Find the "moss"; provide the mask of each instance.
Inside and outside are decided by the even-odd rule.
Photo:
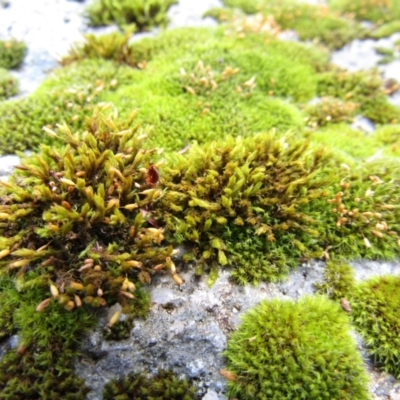
[[[339,300],[343,298],[350,298],[354,291],[356,283],[353,269],[350,265],[340,262],[328,261],[324,270],[324,277],[323,282],[315,284],[318,293],[326,295],[333,300]]]
[[[179,379],[176,374],[170,371],[159,369],[156,375],[149,377],[143,373],[139,374],[132,373],[125,377],[118,380],[113,380],[104,386],[103,400],[127,400],[132,398],[140,400],[192,400],[196,399],[195,390],[194,386],[185,379]]]
[[[341,122],[352,122],[359,107],[359,104],[351,102],[347,102],[337,99],[329,97],[324,97],[317,102],[306,106],[304,110],[305,114],[308,115],[307,120],[307,125],[313,128]]]
[[[329,0],[329,4],[332,9],[339,11],[342,13],[352,14],[356,18],[361,21],[367,20],[375,22],[379,24],[390,21],[393,21],[400,18],[400,5],[398,1],[376,0],[357,0],[353,1],[343,0]]]
[[[3,254],[0,264],[0,274],[14,276],[18,271],[21,287],[31,285],[26,276],[26,267],[43,273],[47,288],[43,293],[43,302],[38,305],[39,312],[53,302],[69,310],[81,307],[83,302],[94,307],[106,306],[109,302],[119,301],[122,306],[134,307],[135,284],[129,280],[149,283],[152,264],[162,262],[172,251],[171,247],[159,247],[163,239],[162,231],[148,225],[145,213],[162,192],[148,175],[157,169],[149,162],[153,150],[142,150],[141,144],[144,139],[137,134],[137,128],[131,127],[132,119],[126,123],[120,124],[109,116],[96,109],[92,118],[87,120],[86,132],[73,135],[67,125],[61,125],[58,130],[60,139],[66,146],[58,150],[44,145],[39,154],[26,159],[3,188],[2,195],[5,200],[2,205],[3,219],[0,242]],[[145,297],[139,304],[142,309],[146,302]],[[51,136],[56,135],[52,130],[46,129]],[[117,131],[123,131],[124,135],[117,135]]]
[[[128,339],[130,336],[131,331],[134,326],[134,324],[132,318],[129,318],[122,321],[119,321],[112,326],[110,327],[106,327],[103,331],[103,336],[105,340],[111,341],[118,341],[126,339]]]
[[[362,27],[350,19],[339,16],[337,13],[331,11],[327,5],[313,5],[291,0],[280,1],[272,0],[254,0],[245,2],[241,0],[225,0],[224,4],[230,7],[237,7],[247,13],[252,14],[259,12],[266,15],[272,15],[279,26],[283,29],[291,29],[297,31],[301,40],[314,40],[319,41],[331,48],[338,48],[342,47],[347,43],[356,38],[364,36],[366,33]]]
[[[346,124],[343,123],[335,125],[328,124],[324,127],[309,131],[304,135],[316,144],[324,145],[334,150],[337,156],[343,156],[343,161],[346,162],[349,157],[364,160],[377,154],[387,147],[376,141],[373,137],[353,128]],[[358,142],[362,142],[363,146],[354,146]]]
[[[244,243],[247,239],[251,244],[246,251],[263,250],[265,257],[262,262],[266,269],[253,279],[257,281],[265,273],[270,279],[274,272],[282,273],[282,266],[286,263],[290,266],[304,255],[319,251],[315,236],[318,232],[312,227],[314,220],[313,213],[303,211],[303,207],[308,209],[308,203],[317,198],[326,198],[327,194],[323,188],[329,181],[328,160],[320,151],[310,152],[304,142],[291,141],[289,148],[285,149],[284,140],[280,140],[269,134],[265,134],[243,140],[230,138],[200,147],[192,147],[187,156],[172,155],[168,166],[163,168],[163,183],[169,190],[161,200],[162,217],[166,222],[166,236],[172,235],[178,241],[189,241],[195,244],[194,252],[200,269],[207,268],[214,263],[225,265],[229,263],[230,249],[236,254],[234,261],[241,268],[248,269],[248,260],[244,256],[241,261],[232,242],[239,236]],[[303,185],[308,186],[307,199],[301,199],[304,195]],[[260,235],[260,242],[256,245],[254,235]],[[230,237],[229,231],[236,233]],[[303,245],[306,241],[310,246]]]
[[[134,66],[134,57],[128,44],[129,40],[135,30],[135,26],[126,28],[125,33],[115,32],[108,34],[97,36],[93,34],[85,34],[83,43],[73,45],[69,51],[68,55],[64,56],[61,60],[61,65],[67,65],[74,61],[77,61],[88,58],[112,60],[118,63],[123,63]]]
[[[343,99],[343,100],[355,102],[360,104],[360,112],[366,117],[379,124],[383,124],[396,123],[400,117],[400,108],[393,105],[389,102],[383,88],[383,84],[380,78],[377,70],[363,71],[351,73],[336,67],[332,67],[331,69],[318,75],[318,87],[317,91],[320,96],[330,96]]]
[[[383,25],[379,26],[374,30],[371,32],[370,36],[375,39],[380,39],[386,37],[388,37],[395,33],[400,31],[400,22],[399,20],[395,20],[383,24]]]
[[[27,50],[25,43],[12,39],[10,40],[0,40],[0,68],[8,69],[17,68],[22,62],[26,54]]]
[[[348,318],[336,304],[322,296],[301,298],[298,302],[275,300],[262,302],[243,317],[242,323],[229,339],[227,349],[224,354],[227,359],[227,370],[231,376],[228,385],[228,394],[241,400],[272,399],[294,398],[299,399],[370,399],[367,388],[367,379],[362,360],[350,335],[350,326]]]
[[[355,325],[362,335],[369,350],[369,353],[375,363],[382,369],[392,374],[399,380],[400,374],[400,338],[400,317],[399,313],[400,307],[400,281],[399,276],[385,276],[374,278],[359,285],[359,287],[351,302],[353,319]]]
[[[178,2],[175,0],[138,0],[133,2],[128,0],[97,0],[87,7],[86,12],[89,21],[92,26],[102,26],[114,23],[122,27],[128,24],[135,24],[140,31],[147,30],[159,25],[164,26],[168,23],[167,12],[170,6]]]
[[[6,70],[2,68],[0,68],[0,100],[3,100],[8,98],[18,93],[18,81],[17,79],[13,77],[13,75]]]
[[[44,134],[41,127],[46,126],[52,129],[59,123],[69,123],[73,129],[80,129],[84,127],[85,117],[91,114],[96,103],[101,100],[102,93],[113,91],[118,85],[130,80],[130,70],[125,67],[120,67],[112,61],[85,60],[78,64],[74,64],[56,71],[44,81],[40,88],[33,94],[26,98],[0,103],[0,112],[2,116],[0,123],[0,153],[15,153],[15,151],[30,149],[38,149],[41,144],[51,144],[58,141]]]
[[[384,126],[378,127],[373,136],[374,139],[379,143],[387,147],[386,154],[392,156],[400,156],[400,125],[386,125]]]
[[[4,278],[2,278],[3,292],[5,296],[0,298],[1,309],[12,301],[14,310],[12,314],[14,328],[17,329],[19,340],[18,348],[9,350],[0,362],[0,399],[40,399],[53,400],[60,398],[81,400],[89,390],[84,384],[83,380],[75,375],[72,364],[75,358],[79,353],[78,346],[83,336],[94,324],[95,320],[92,314],[82,310],[72,313],[59,308],[57,304],[50,304],[46,313],[36,313],[35,309],[42,296],[43,288],[37,286],[19,292],[12,286],[8,285],[4,288]],[[39,279],[40,275],[30,273],[32,279]]]

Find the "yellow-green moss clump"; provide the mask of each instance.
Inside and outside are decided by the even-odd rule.
[[[10,40],[0,40],[0,68],[8,69],[17,68],[22,62],[26,54],[27,50],[25,43],[12,39]]]
[[[182,379],[178,379],[177,375],[171,371],[159,369],[157,375],[149,377],[142,373],[138,374],[132,373],[118,380],[113,380],[104,386],[103,400],[115,400],[113,399],[124,400],[134,399],[143,400],[193,400],[197,399],[195,392],[195,387],[186,380]]]
[[[308,115],[307,120],[307,125],[313,128],[324,126],[329,124],[333,124],[343,122],[352,122],[359,107],[359,104],[329,97],[324,97],[317,102],[306,106],[304,111]]]
[[[312,40],[320,42],[328,47],[333,49],[342,47],[353,39],[363,37],[366,33],[365,29],[360,25],[350,18],[346,18],[333,11],[326,5],[321,4],[317,5],[307,4],[301,1],[291,0],[278,1],[276,0],[252,0],[248,1],[238,0],[224,0],[224,4],[229,7],[241,9],[244,13],[251,14],[259,13],[265,16],[272,16],[278,25],[283,30],[288,29],[295,30],[298,34],[301,40]],[[224,9],[217,9],[207,13],[221,20],[231,19]]]
[[[169,162],[162,170],[162,183],[168,190],[160,201],[158,212],[166,224],[165,236],[180,242],[188,241],[194,243],[194,249],[185,258],[196,260],[199,274],[202,269],[218,270],[218,266],[231,264],[234,268],[233,276],[240,283],[274,280],[284,273],[288,267],[297,265],[301,258],[323,257],[325,251],[342,258],[392,258],[399,254],[398,237],[400,230],[397,200],[398,194],[398,160],[391,163],[354,163],[348,156],[349,165],[343,163],[343,158],[336,158],[330,152],[310,146],[304,141],[291,138],[277,138],[270,134],[264,134],[245,139],[228,138],[201,146],[193,146],[186,155],[174,154],[168,157]],[[254,253],[261,255],[254,261]]]
[[[385,22],[398,20],[400,17],[400,6],[399,2],[395,0],[391,1],[383,0],[329,0],[328,2],[331,8],[341,12],[342,13],[351,14],[360,21],[364,21],[366,20],[376,22],[377,24],[381,24]]]
[[[86,12],[89,22],[93,26],[102,26],[114,23],[122,27],[134,23],[139,30],[147,30],[159,25],[164,26],[168,23],[167,12],[170,6],[178,2],[176,0],[95,0],[92,4],[88,6]]]
[[[27,290],[34,285],[42,288],[43,302],[37,305],[39,311],[54,302],[69,310],[81,307],[83,302],[96,308],[116,301],[134,309],[136,305],[134,299],[135,281],[147,282],[151,280],[152,267],[166,261],[173,247],[160,247],[163,237],[162,230],[157,228],[156,222],[150,224],[147,220],[154,203],[161,195],[161,190],[157,187],[156,168],[150,160],[154,151],[141,149],[144,136],[137,133],[137,128],[131,126],[133,116],[127,123],[120,124],[113,118],[96,110],[93,118],[87,121],[86,131],[80,135],[73,135],[67,125],[58,126],[58,135],[65,145],[60,149],[43,146],[40,153],[24,161],[7,183],[3,183],[1,213],[1,251],[0,272],[2,276],[15,276],[18,290]],[[28,271],[35,271],[37,275],[32,282]],[[57,134],[46,128],[50,135]]]
[[[359,112],[366,117],[378,124],[392,124],[397,123],[400,119],[400,109],[389,102],[381,81],[378,70],[361,71],[352,73],[337,67],[331,67],[318,75],[318,87],[317,91],[319,96],[329,96],[352,102],[359,104]]]
[[[367,388],[367,379],[362,360],[350,335],[350,326],[348,318],[338,305],[322,296],[305,297],[296,302],[278,300],[264,301],[244,315],[242,322],[237,331],[232,334],[228,342],[228,347],[224,354],[227,360],[225,375],[229,377],[228,394],[241,400],[291,399],[364,400],[370,399]]]
[[[354,324],[362,335],[369,350],[369,353],[378,367],[392,374],[398,379],[400,378],[400,283],[399,276],[385,276],[371,279],[360,284],[352,299],[351,304]]]
[[[3,100],[8,98],[18,93],[18,80],[10,73],[5,69],[4,68],[0,68],[0,100]]]

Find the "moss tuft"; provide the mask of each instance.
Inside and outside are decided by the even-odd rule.
[[[18,80],[10,73],[5,69],[1,68],[0,69],[0,100],[3,100],[8,98],[18,93]]]
[[[60,125],[56,133],[46,128],[46,132],[52,136],[57,135],[66,146],[60,149],[43,146],[40,153],[24,160],[7,183],[3,185],[2,194],[4,201],[1,206],[2,218],[0,243],[2,252],[0,272],[3,276],[18,276],[18,286],[23,290],[39,283],[29,281],[28,271],[39,271],[48,288],[42,289],[43,302],[38,305],[39,312],[53,302],[69,310],[81,307],[83,302],[94,307],[104,306],[118,300],[122,306],[133,305],[135,286],[131,280],[149,283],[153,266],[162,262],[171,254],[172,247],[160,247],[163,237],[162,231],[151,217],[151,211],[161,192],[152,176],[157,169],[151,162],[153,150],[143,150],[141,146],[145,137],[137,133],[138,127],[131,127],[134,116],[126,123],[120,123],[116,120],[117,112],[109,115],[104,111],[108,106],[96,110],[92,118],[86,120],[86,131],[82,134],[72,134],[67,125]]]
[[[307,4],[301,1],[289,0],[282,1],[270,0],[253,0],[249,1],[237,0],[225,0],[224,4],[230,7],[234,7],[239,8],[246,13],[253,14],[258,12],[264,15],[271,15],[279,26],[283,29],[291,29],[297,31],[301,40],[311,40],[318,41],[331,48],[335,49],[343,47],[345,44],[356,38],[363,37],[366,33],[365,29],[350,18],[344,18],[333,11],[326,5],[321,4],[317,5]],[[220,13],[226,14],[225,10],[221,10]],[[218,15],[214,10],[213,16]]]
[[[168,23],[167,12],[169,7],[177,2],[177,0],[138,0],[134,1],[126,0],[95,0],[92,4],[88,6],[86,11],[89,22],[92,26],[103,26],[115,23],[121,27],[131,24],[135,24],[140,31],[147,30],[159,25],[164,26]]]
[[[339,300],[343,298],[350,298],[354,290],[356,284],[353,269],[350,265],[343,263],[333,261],[329,261],[326,265],[324,272],[324,281],[315,285],[318,293],[324,294],[333,300]]]
[[[32,286],[30,290],[23,292],[19,292],[11,285],[4,286],[4,278],[2,278],[2,289],[1,293],[4,297],[0,296],[1,306],[13,303],[13,325],[18,331],[19,343],[17,348],[8,351],[0,362],[0,398],[5,400],[12,399],[18,400],[35,399],[55,400],[61,398],[75,400],[82,400],[89,391],[83,380],[76,375],[73,370],[73,361],[79,353],[78,346],[83,336],[96,323],[93,315],[81,309],[74,313],[59,308],[57,304],[50,304],[47,314],[35,312],[36,305],[40,301],[42,293],[40,288]],[[38,280],[42,276],[29,272],[30,278]]]
[[[22,62],[26,54],[27,50],[25,43],[12,39],[10,40],[0,40],[0,68],[8,69],[17,68]]]
[[[343,122],[352,122],[359,107],[359,104],[352,102],[347,102],[330,97],[325,97],[316,103],[307,105],[304,110],[305,114],[307,114],[307,125],[313,128],[315,128],[331,124]]]
[[[385,22],[396,20],[400,18],[400,5],[397,1],[377,0],[329,0],[329,5],[334,9],[343,13],[350,14],[360,21],[364,21],[366,20],[376,22],[377,24],[381,24]]]
[[[377,277],[360,284],[351,301],[353,320],[355,325],[363,337],[373,360],[380,368],[392,374],[398,379],[400,378],[400,317],[399,313],[400,307],[400,280],[399,276],[385,276],[383,277]]]
[[[125,377],[118,380],[113,380],[104,386],[103,400],[126,400],[130,399],[147,400],[193,400],[197,398],[195,394],[195,387],[186,380],[178,378],[174,372],[159,369],[157,374],[149,377],[144,374],[138,374],[132,373]]]
[[[276,300],[264,301],[245,315],[237,331],[232,334],[224,354],[227,359],[227,372],[229,372],[228,395],[242,400],[256,400],[293,398],[294,399],[314,399],[361,400],[370,398],[367,388],[367,379],[362,360],[350,335],[350,326],[348,318],[338,305],[322,296],[305,297],[296,302]]]

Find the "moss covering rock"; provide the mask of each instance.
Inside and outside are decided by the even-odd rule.
[[[367,388],[367,379],[362,360],[350,335],[349,319],[339,306],[323,296],[305,297],[296,302],[278,300],[264,301],[253,309],[246,313],[238,330],[231,335],[227,349],[224,354],[227,360],[225,375],[229,377],[228,394],[242,400],[295,398],[300,399],[370,399]]]

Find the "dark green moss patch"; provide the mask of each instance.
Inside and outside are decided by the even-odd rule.
[[[327,295],[331,300],[339,300],[343,298],[350,298],[354,290],[356,285],[353,268],[347,264],[333,261],[329,261],[326,265],[324,272],[324,281],[315,285],[317,292]]]
[[[146,400],[194,400],[198,398],[195,393],[195,387],[185,379],[179,379],[176,374],[171,371],[167,371],[159,369],[157,374],[149,377],[145,374],[138,374],[132,373],[125,377],[118,380],[113,380],[104,387],[103,400],[127,400],[131,399]]]
[[[0,100],[3,100],[8,98],[18,93],[18,80],[10,73],[6,70],[2,68],[0,68]]]
[[[0,297],[0,307],[7,306],[13,300],[13,326],[18,330],[19,342],[18,347],[9,351],[0,362],[0,399],[9,400],[41,399],[54,400],[61,398],[76,400],[82,400],[90,390],[84,385],[84,381],[75,375],[72,365],[74,360],[79,354],[78,346],[83,336],[95,323],[95,318],[90,312],[82,310],[72,313],[62,309],[56,303],[50,304],[45,313],[37,313],[35,309],[43,294],[43,288],[38,286],[18,292],[14,287],[4,287],[4,277],[2,282],[4,298]],[[36,278],[40,276],[33,274],[31,278]]]
[[[114,23],[122,27],[128,24],[135,24],[140,31],[147,30],[159,25],[164,26],[167,24],[168,20],[166,13],[171,5],[176,3],[176,0],[138,0],[134,1],[126,0],[95,0],[92,4],[87,7],[87,16],[92,26],[102,26]]]
[[[27,50],[25,43],[12,39],[10,40],[0,40],[0,68],[8,69],[17,68],[22,62],[26,54]]]
[[[303,298],[296,302],[276,300],[264,301],[245,315],[237,331],[232,334],[225,352],[230,379],[228,383],[228,394],[241,400],[273,399],[272,398],[358,400],[370,398],[367,388],[367,380],[362,360],[350,335],[350,326],[348,318],[338,305],[321,296]]]

